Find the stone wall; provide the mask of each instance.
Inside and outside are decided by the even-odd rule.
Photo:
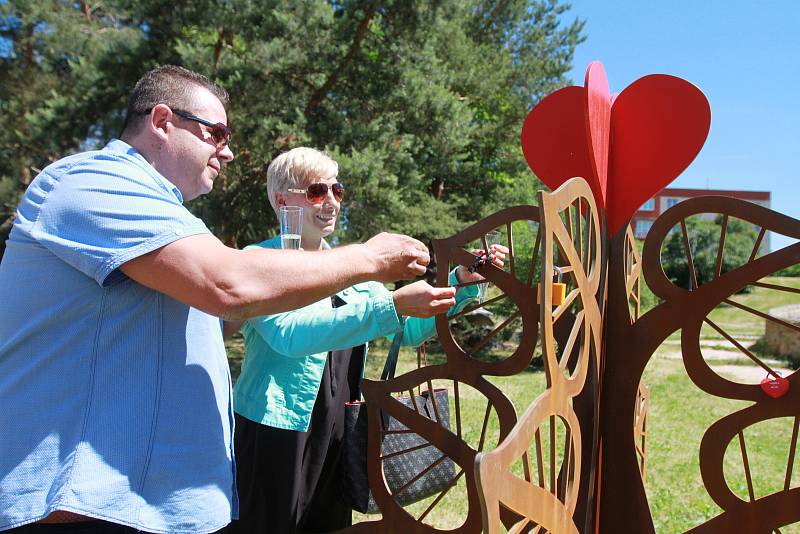
[[[771,350],[775,351],[776,355],[796,361],[800,360],[800,331],[793,330],[783,325],[767,320],[765,327],[765,341],[767,345]],[[800,326],[800,305],[789,305],[769,310],[769,315],[773,316],[793,325]]]

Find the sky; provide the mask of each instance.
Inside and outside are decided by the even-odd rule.
[[[771,191],[771,209],[800,219],[800,70],[800,0],[751,1],[739,0],[684,0],[664,1],[642,0],[568,0],[573,7],[561,17],[566,24],[578,18],[585,21],[584,33],[588,38],[577,47],[570,77],[575,85],[583,85],[585,71],[590,62],[598,60],[603,64],[612,94],[620,92],[634,81],[649,74],[660,73],[678,76],[698,86],[709,100],[712,114],[711,128],[705,144],[691,165],[669,187]],[[773,234],[771,244],[773,250],[791,244],[793,240]]]

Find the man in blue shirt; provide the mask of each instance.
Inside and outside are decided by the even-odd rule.
[[[209,192],[223,165],[233,159],[226,113],[227,94],[203,76],[168,65],[145,74],[131,93],[123,135],[100,150],[73,155],[47,166],[31,184],[21,201],[0,270],[0,530],[59,532],[56,522],[72,532],[213,532],[225,526],[237,510],[231,437],[232,423],[230,380],[219,318],[240,319],[284,311],[312,303],[356,283],[372,279],[383,281],[412,278],[424,272],[429,256],[423,244],[405,236],[381,234],[364,243],[321,252],[258,250],[241,251],[225,247],[182,203]],[[441,313],[454,304],[453,288],[431,288],[430,313]]]

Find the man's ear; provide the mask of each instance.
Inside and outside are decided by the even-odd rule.
[[[280,192],[275,192],[274,194],[275,198],[275,202],[276,206],[285,206],[286,204],[285,200],[282,193]]]
[[[147,127],[150,132],[162,140],[166,140],[171,125],[172,113],[171,109],[166,104],[158,104],[152,109],[148,118],[148,122]]]

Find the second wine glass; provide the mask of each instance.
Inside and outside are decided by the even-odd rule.
[[[485,237],[486,245],[487,248],[492,245],[499,244],[501,236],[501,231],[496,229],[487,233]],[[485,300],[488,287],[488,282],[484,283],[478,284],[478,302],[482,304]]]

